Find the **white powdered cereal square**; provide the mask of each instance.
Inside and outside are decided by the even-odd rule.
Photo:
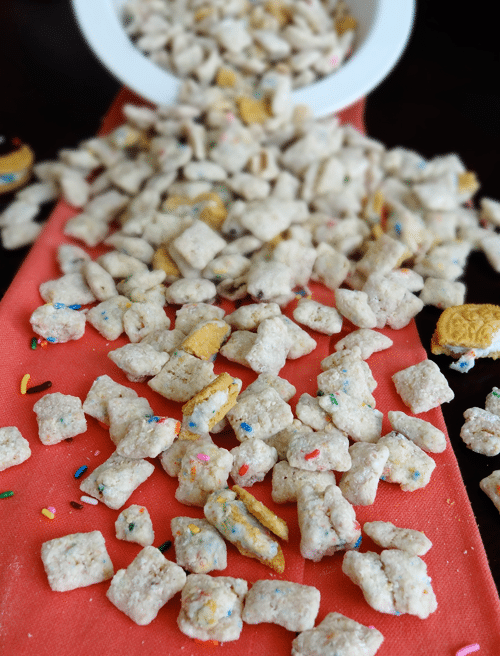
[[[234,328],[238,330],[255,330],[261,322],[266,319],[281,315],[280,306],[276,303],[254,303],[241,306],[225,317],[225,321]]]
[[[424,286],[419,297],[425,305],[432,305],[441,309],[461,305],[465,302],[466,287],[463,283],[450,281],[438,278],[428,277],[425,281]]]
[[[463,415],[466,420],[461,429],[460,436],[468,448],[475,452],[488,456],[494,456],[500,453],[500,416],[477,407],[473,407],[466,410]]]
[[[293,312],[293,316],[296,321],[316,331],[329,335],[340,332],[342,328],[342,317],[335,308],[324,305],[312,300],[302,298]]]
[[[423,556],[432,546],[432,542],[427,538],[423,532],[411,529],[401,528],[396,526],[390,522],[376,521],[366,522],[363,526],[364,532],[378,545],[386,549],[400,549],[411,555]]]
[[[226,246],[226,241],[203,221],[197,220],[174,240],[173,244],[176,249],[182,256],[193,268],[201,270]]]
[[[369,277],[362,289],[368,296],[368,302],[377,318],[377,328],[383,328],[386,324],[393,329],[399,329],[405,327],[416,314],[422,309],[424,305],[423,301],[410,292],[407,288],[387,278],[379,273],[373,273]]]
[[[254,343],[246,355],[246,359],[250,367],[255,371],[259,373],[268,373],[277,375],[286,362],[287,355],[292,344],[288,330],[278,316],[273,318],[265,319],[259,324],[257,331],[257,337]]]
[[[352,323],[360,328],[371,329],[377,326],[377,319],[375,314],[368,303],[368,297],[366,293],[362,291],[357,291],[345,289],[337,289],[335,292],[335,302],[337,310]]]
[[[20,464],[25,461],[31,456],[31,452],[28,440],[24,438],[18,428],[13,426],[0,428],[0,472],[12,466]]]
[[[247,386],[245,390],[239,394],[238,400],[249,394],[257,393],[269,388],[275,389],[283,400],[287,402],[296,394],[296,388],[284,378],[281,378],[272,374],[264,373],[258,376],[254,382]]]
[[[177,620],[179,628],[185,635],[202,640],[216,640],[223,642],[237,640],[240,636],[243,625],[241,617],[243,602],[248,589],[246,580],[230,577],[214,577],[204,574],[192,574],[187,579],[181,595],[181,610]]]
[[[349,441],[346,435],[331,425],[321,431],[299,434],[290,441],[287,452],[287,460],[291,466],[310,471],[347,471],[351,466],[351,458],[349,454]]]
[[[377,442],[381,434],[383,416],[381,412],[372,408],[360,399],[354,398],[342,391],[323,395],[319,397],[319,404],[331,417],[333,422],[338,429],[347,433],[354,441]]]
[[[186,575],[182,568],[166,559],[158,549],[151,546],[145,546],[127,568],[118,570],[114,576],[106,595],[113,604],[139,625],[146,625],[151,623],[156,617],[160,609],[178,592],[182,589],[186,581]]]
[[[389,456],[389,449],[383,445],[360,442],[356,442],[349,448],[349,452],[352,462],[351,468],[343,474],[338,486],[347,500],[354,505],[371,505],[374,503],[378,487],[379,480]]]
[[[269,388],[257,393],[246,396],[236,403],[234,407],[227,413],[226,417],[240,442],[246,439],[257,438],[265,440],[292,423],[293,419],[293,414],[289,405],[283,400],[275,389]]]
[[[147,383],[152,389],[169,400],[181,402],[186,402],[216,378],[213,372],[213,362],[204,361],[181,350],[176,350],[159,373]]]
[[[215,298],[217,290],[213,282],[207,279],[195,278],[191,277],[178,280],[174,282],[166,289],[165,296],[168,303],[180,305],[206,302],[210,302]]]
[[[236,330],[231,335],[228,341],[220,348],[220,354],[232,362],[236,362],[244,366],[248,367],[250,366],[246,359],[246,357],[257,340],[257,334],[246,330]]]
[[[220,534],[207,520],[187,517],[176,517],[171,520],[171,531],[174,538],[176,561],[182,568],[196,574],[204,574],[216,570],[224,570],[227,566],[227,551],[225,542]]]
[[[204,506],[210,493],[214,490],[225,487],[233,462],[233,457],[227,449],[220,448],[213,444],[205,443],[202,448],[195,442],[190,444],[182,458],[180,470],[178,475],[179,485],[175,493],[175,498],[183,504],[191,506]]]
[[[384,467],[381,479],[391,483],[400,483],[402,491],[414,491],[426,486],[429,482],[432,473],[436,466],[436,462],[414,443],[396,431],[392,432],[380,438],[377,445],[385,445],[389,450],[389,456]]]
[[[87,431],[87,425],[81,401],[78,397],[57,393],[47,394],[40,399],[34,404],[33,409],[37,416],[39,435],[41,442],[46,445],[52,445],[60,442],[69,437],[73,437]]]
[[[176,311],[175,328],[187,335],[200,323],[213,320],[222,320],[224,316],[225,312],[222,308],[206,303],[189,303],[183,305],[180,309]]]
[[[125,458],[114,452],[107,460],[95,469],[80,485],[81,491],[101,501],[110,508],[117,509],[124,505],[135,489],[151,476],[154,470],[154,465],[145,460]]]
[[[481,480],[479,484],[481,489],[484,491],[494,504],[498,511],[500,512],[500,470],[495,470],[488,476]]]
[[[124,371],[128,379],[132,382],[144,382],[148,376],[155,376],[160,373],[163,367],[170,357],[168,353],[158,351],[151,346],[140,343],[127,344],[117,349],[108,352],[108,356],[118,367]]]
[[[405,404],[411,409],[412,413],[417,414],[427,411],[443,403],[451,401],[454,397],[454,393],[449,386],[446,379],[436,364],[432,361],[427,359],[417,364],[400,371],[393,375],[392,379],[400,396]]]
[[[375,388],[377,384],[367,363],[359,357],[361,352],[357,348],[356,351],[344,350],[336,352],[321,362],[321,367],[325,371],[317,376],[317,382],[318,390],[324,394],[328,394],[342,391],[355,399],[359,399],[371,407],[375,408],[376,402],[371,393]]]
[[[288,304],[294,297],[292,290],[293,286],[293,273],[290,267],[282,263],[273,261],[259,261],[252,265],[247,273],[247,290],[253,300],[273,303],[277,303],[280,307]]]
[[[48,304],[38,307],[32,314],[30,318],[30,323],[34,332],[52,343],[63,343],[81,338],[85,331],[85,326],[86,318],[84,313],[70,308],[60,303]]]
[[[117,295],[91,308],[87,314],[87,321],[106,339],[112,341],[118,338],[124,332],[123,317],[126,311],[131,307],[131,303],[129,299],[123,296]]]
[[[321,408],[319,404],[318,397],[313,397],[305,392],[300,397],[296,405],[296,415],[301,422],[315,430],[322,430],[332,421],[330,415]]]
[[[66,305],[71,305],[78,304],[83,305],[93,303],[96,299],[86,282],[84,276],[79,272],[67,274],[59,278],[42,283],[39,288],[40,294],[44,301],[48,303],[62,303]]]
[[[123,319],[123,324],[125,332],[132,343],[136,343],[151,332],[160,329],[168,329],[170,325],[170,321],[165,312],[162,305],[152,302],[142,302],[140,303],[133,303],[131,307],[124,312]]]
[[[330,485],[336,485],[335,476],[333,472],[315,472],[291,467],[287,461],[283,460],[275,465],[273,469],[272,482],[272,498],[275,503],[288,503],[297,501],[297,491],[303,483],[308,483],[318,489],[324,489]]]
[[[278,455],[276,449],[259,438],[245,440],[237,447],[233,448],[230,452],[233,457],[233,462],[230,474],[235,483],[242,487],[249,487],[254,485],[254,483],[264,480],[265,475],[269,472],[276,463],[278,459]]]
[[[361,328],[349,334],[335,344],[335,350],[340,351],[344,349],[352,349],[358,346],[361,350],[360,357],[364,360],[368,359],[373,353],[389,348],[393,345],[393,341],[388,337],[374,330]]]
[[[306,435],[312,433],[312,429],[304,424],[298,419],[294,419],[291,425],[266,440],[266,444],[274,447],[277,451],[279,461],[280,460],[287,460],[287,455],[288,447],[291,441],[296,437],[300,435]]]
[[[137,398],[137,393],[132,389],[115,382],[108,375],[100,375],[93,383],[83,404],[83,411],[101,422],[109,425],[108,404],[111,399],[120,398]]]
[[[356,519],[354,508],[343,496],[339,488],[335,485],[331,485],[321,490],[308,483],[303,483],[297,490],[297,504],[298,520],[301,534],[300,551],[302,557],[318,562],[325,556],[332,555],[338,550],[357,549],[361,542],[361,528]]]
[[[189,447],[195,443],[200,446],[200,452],[204,452],[202,448],[205,443],[214,444],[209,434],[199,435],[196,440],[180,439],[175,440],[171,447],[162,452],[159,457],[161,465],[168,475],[177,478],[180,472],[182,459]]]
[[[104,538],[100,531],[93,531],[88,533],[77,533],[50,540],[42,544],[41,556],[51,589],[55,591],[67,591],[101,582],[110,579],[113,575],[113,566],[106,549]]]
[[[136,458],[152,458],[156,457],[163,451],[171,446],[179,433],[181,426],[180,421],[172,418],[153,415],[148,417],[143,417],[135,419],[128,425],[126,434],[117,446],[117,453],[125,457]]]
[[[284,580],[280,581],[264,579],[255,581],[245,599],[245,605],[242,617],[244,622],[250,624],[273,623],[283,627],[289,631],[298,632],[313,628],[319,610],[320,598],[320,592],[315,587]]]
[[[487,396],[485,402],[485,408],[487,411],[500,416],[500,389],[496,387],[493,387],[491,392]]]
[[[442,453],[446,448],[446,438],[443,432],[428,422],[415,417],[411,417],[400,411],[388,411],[388,418],[392,428],[396,431],[402,434],[413,442],[418,446],[425,451],[433,453]]]
[[[118,397],[109,399],[107,406],[111,440],[117,445],[125,436],[129,426],[132,421],[139,418],[148,417],[148,418],[154,414],[146,398],[137,397]]]
[[[152,545],[154,541],[155,536],[151,519],[148,510],[143,506],[133,504],[120,513],[115,523],[116,538],[126,541],[137,543],[144,547]]]

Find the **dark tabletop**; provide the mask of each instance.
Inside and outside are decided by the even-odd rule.
[[[462,9],[452,0],[417,0],[417,14],[413,33],[404,55],[392,73],[368,98],[366,113],[367,133],[389,147],[402,146],[416,150],[426,158],[455,151],[470,170],[475,171],[482,186],[474,201],[484,196],[500,199],[500,104],[498,27],[491,11],[491,0],[478,0]],[[74,22],[69,0],[0,0],[0,132],[17,136],[32,146],[38,161],[55,158],[59,149],[76,146],[81,140],[94,134],[120,86],[100,65],[87,48]],[[500,456],[489,458],[467,450],[459,435],[465,409],[474,406],[484,407],[485,398],[494,385],[500,386],[500,361],[480,360],[468,374],[462,374],[448,369],[448,357],[428,355],[437,362],[455,393],[455,400],[443,406],[444,416],[487,553],[496,584],[500,588],[500,514],[479,487],[479,481],[500,466]],[[482,254],[472,254],[463,280],[467,286],[466,302],[500,304],[500,275],[494,272]],[[6,290],[28,250],[6,251],[0,248],[0,298]],[[428,306],[416,319],[423,345],[427,348],[440,311]],[[11,197],[0,197],[0,210]]]

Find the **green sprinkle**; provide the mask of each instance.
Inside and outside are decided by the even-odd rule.
[[[14,492],[12,491],[6,491],[2,493],[0,493],[0,499],[6,498],[14,496]]]
[[[37,347],[37,339],[38,338],[34,337],[31,339],[30,346],[31,344],[31,349],[35,350]]]
[[[172,542],[171,541],[167,541],[158,547],[158,548],[160,551],[162,553],[167,550],[172,546]]]
[[[128,526],[128,530],[130,531],[134,531],[133,530],[135,526],[135,524],[134,523],[130,523]]]
[[[336,399],[334,394],[330,394],[330,399],[331,403],[338,406],[339,405],[337,399]]]
[[[499,397],[500,399],[500,394],[499,394],[496,392],[492,391],[492,395],[496,397]]]

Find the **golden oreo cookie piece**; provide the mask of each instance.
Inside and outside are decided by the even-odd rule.
[[[212,413],[207,422],[209,431],[216,424],[224,418],[227,413],[236,403],[237,397],[241,387],[241,381],[224,372],[199,392],[182,406],[182,410],[184,417],[191,417],[195,411],[197,406],[209,400],[211,396],[218,392],[227,392],[227,400],[216,408],[212,408]],[[196,433],[196,437],[183,437],[183,439],[196,439],[200,436]],[[191,435],[195,435],[195,433],[191,432],[188,427],[184,429]]]
[[[431,342],[431,351],[435,354],[452,354],[448,347],[455,347],[484,349],[490,346],[495,335],[500,329],[500,306],[489,304],[466,304],[458,306],[453,306],[445,309],[439,317]],[[488,357],[496,357],[493,352]]]
[[[182,343],[180,348],[184,351],[201,359],[208,360],[218,353],[222,345],[229,335],[231,328],[225,321],[211,320],[202,324],[191,332]]]
[[[288,540],[288,527],[285,521],[279,517],[251,494],[244,489],[235,484],[232,489],[237,494],[237,498],[242,501],[249,512],[265,527],[284,540]]]
[[[0,134],[0,194],[9,192],[19,188],[28,180],[31,174],[31,170],[34,160],[34,154],[30,147],[22,143],[18,138],[10,139]]]

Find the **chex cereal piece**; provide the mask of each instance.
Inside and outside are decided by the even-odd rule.
[[[276,449],[279,460],[287,460],[287,455],[288,447],[290,443],[295,437],[300,435],[303,436],[312,433],[312,428],[304,424],[298,419],[294,419],[291,425],[280,431],[270,438],[266,440],[266,444],[275,448]]]
[[[200,391],[182,406],[182,411],[189,430],[193,433],[200,434],[209,432],[218,422],[222,420],[230,409],[234,406],[242,384],[240,379],[235,378],[224,372]]]
[[[315,620],[319,611],[320,593],[316,587],[283,580],[279,581],[265,579],[255,581],[245,599],[245,604],[242,617],[244,622],[250,624],[273,623],[283,627],[289,631],[298,632],[313,628]]]
[[[386,278],[403,286],[411,292],[418,292],[422,290],[424,286],[424,281],[423,277],[411,269],[407,268],[397,268],[399,269],[394,269],[385,274]]]
[[[87,431],[87,425],[80,398],[69,395],[65,395],[57,392],[50,394],[46,394],[34,404],[33,409],[37,416],[38,429],[41,442],[46,445],[51,445],[56,444],[69,437],[73,437]]]
[[[230,451],[233,457],[233,463],[230,474],[235,483],[245,487],[249,487],[260,481],[264,480],[265,476],[277,462],[278,456],[276,449],[259,438],[244,440],[239,446],[234,448]]]
[[[437,278],[428,277],[420,294],[419,298],[427,305],[432,305],[442,309],[445,308],[461,305],[465,302],[466,288],[465,283],[449,281]]]
[[[284,558],[280,545],[270,537],[269,533],[253,515],[249,513],[244,503],[236,498],[236,493],[228,489],[219,489],[210,494],[204,507],[204,514],[208,521],[217,528],[222,535],[237,547],[241,554],[255,559],[279,573],[283,573],[285,565]]]
[[[437,603],[431,584],[431,580],[428,576],[425,562],[417,556],[413,556],[398,549],[383,550],[380,555],[373,552],[362,553],[350,551],[345,554],[342,565],[342,571],[356,584],[360,586],[366,601],[374,609],[384,613],[395,614],[409,613],[422,619],[426,618],[437,609]]]
[[[460,436],[468,448],[475,452],[488,456],[494,456],[500,453],[500,416],[477,407],[473,407],[466,410],[463,415],[466,420],[461,429]]]
[[[117,284],[117,291],[130,299],[136,290],[140,290],[147,291],[161,284],[165,279],[166,275],[163,270],[156,269],[152,271],[147,270],[143,271],[138,271],[127,277]]]
[[[176,311],[175,328],[182,331],[186,336],[199,324],[206,321],[217,320],[221,320],[224,316],[225,312],[222,308],[201,302],[199,303],[190,303],[184,304],[181,308]]]
[[[291,268],[285,264],[273,261],[260,261],[250,267],[246,274],[247,289],[248,293],[254,301],[272,302],[277,303],[280,307],[288,304],[295,297],[292,291],[293,285],[293,272]],[[265,220],[270,223],[267,215]]]
[[[228,412],[226,416],[240,443],[246,439],[257,438],[265,440],[292,423],[293,419],[293,414],[289,405],[283,400],[275,389],[269,388],[254,394],[249,395],[243,398]]]
[[[320,407],[318,397],[313,397],[305,392],[300,397],[296,405],[296,414],[299,420],[314,430],[322,430],[332,421],[330,415]]]
[[[186,304],[205,302],[210,302],[215,298],[217,290],[213,282],[205,279],[189,278],[183,278],[172,283],[166,290],[165,296],[168,303],[181,305]]]
[[[37,308],[32,314],[30,318],[30,323],[34,332],[53,343],[63,343],[81,338],[85,331],[85,326],[86,318],[84,313],[68,307],[60,303],[54,304],[46,304]]]
[[[405,287],[387,278],[379,273],[372,273],[361,290],[368,294],[368,302],[377,318],[377,328],[383,328],[386,324],[393,329],[400,329],[406,326],[414,316],[420,312],[424,305],[423,301],[413,294]]]
[[[272,498],[275,503],[288,503],[297,501],[297,492],[300,486],[305,482],[309,483],[319,489],[325,489],[327,486],[336,484],[335,476],[333,472],[315,472],[291,467],[287,461],[283,460],[277,463],[273,468],[272,483]]]
[[[428,359],[402,370],[391,376],[397,391],[403,401],[415,415],[427,411],[453,399],[454,393],[437,365],[432,361]]]
[[[75,273],[66,274],[60,278],[42,283],[39,288],[40,294],[44,301],[48,303],[62,303],[68,305],[78,304],[83,305],[95,302],[96,298],[88,286],[82,273],[75,272]]]
[[[304,330],[294,322],[284,315],[279,315],[279,319],[283,322],[287,329],[292,343],[287,354],[287,359],[296,359],[309,354],[316,348],[317,342]]]
[[[325,556],[331,555],[337,551],[341,550],[358,548],[361,542],[361,528],[356,519],[354,508],[343,496],[339,488],[335,485],[330,485],[322,490],[306,482],[299,486],[297,493],[297,504],[298,520],[301,534],[300,551],[302,557],[318,562]]]
[[[216,378],[213,372],[213,363],[202,360],[179,349],[172,354],[169,361],[165,364],[160,373],[150,380],[148,384],[152,389],[169,400],[180,402],[185,402],[189,400]]]
[[[389,450],[385,445],[356,442],[348,449],[352,462],[351,468],[343,474],[338,486],[346,499],[353,505],[372,505],[375,501],[379,480],[389,456]]]
[[[500,416],[500,389],[494,386],[491,391],[487,396],[485,402],[485,408],[487,411]]]
[[[232,489],[236,494],[238,499],[244,503],[247,510],[267,529],[284,540],[288,540],[288,527],[285,521],[279,517],[247,491],[242,488],[238,485],[234,485]]]
[[[340,332],[342,328],[342,317],[336,309],[306,298],[302,298],[293,312],[293,316],[296,321],[316,331],[329,335]]]
[[[83,249],[75,245],[62,243],[64,244],[59,245],[57,251],[57,261],[60,269],[63,274],[77,272],[81,272],[84,263],[90,261],[91,259],[87,252]]]
[[[129,299],[123,296],[117,295],[91,308],[87,314],[87,320],[102,336],[111,341],[117,339],[124,331],[123,317],[126,311],[131,307],[131,303]]]
[[[9,426],[0,428],[0,472],[12,466],[20,464],[25,461],[31,456],[31,452],[28,440],[24,438],[18,428],[13,426]]]
[[[330,425],[322,431],[299,434],[290,441],[287,452],[287,460],[291,466],[311,471],[347,471],[351,466],[351,458],[349,454],[349,441],[346,434]]]
[[[51,589],[55,591],[67,591],[101,582],[110,579],[113,575],[113,566],[106,549],[104,537],[99,530],[86,533],[74,533],[42,543],[41,556]]]
[[[384,274],[399,266],[407,254],[407,250],[404,244],[384,233],[377,239],[369,243],[367,251],[361,260],[357,263],[357,270],[367,277],[374,272]]]
[[[98,301],[104,301],[118,294],[113,277],[102,267],[97,262],[91,261],[87,261],[83,266],[81,270],[85,277],[86,282]]]
[[[423,532],[415,530],[398,527],[390,522],[376,521],[366,522],[363,526],[364,531],[375,543],[384,548],[389,549],[391,548],[400,549],[411,555],[421,556],[428,552],[432,545],[432,543]]]
[[[224,320],[210,320],[208,321],[199,323],[188,335],[181,344],[180,348],[186,352],[196,356],[204,360],[212,359],[219,351],[223,343],[228,339],[231,328]]]
[[[109,426],[108,404],[111,399],[118,398],[137,398],[138,394],[132,389],[117,383],[107,375],[101,375],[96,378],[91,387],[83,403],[83,409],[85,413],[93,417],[99,421]]]
[[[500,512],[500,470],[495,470],[488,476],[481,480],[479,484],[481,489],[485,492],[494,504],[498,511]]]
[[[360,328],[371,329],[377,326],[377,319],[375,314],[368,303],[368,296],[365,292],[345,289],[335,289],[335,302],[337,310],[352,323]]]
[[[123,316],[123,324],[125,332],[132,343],[137,343],[148,334],[154,330],[170,328],[170,321],[166,315],[162,305],[152,302],[143,302],[139,303],[133,303],[131,307],[126,310]]]
[[[132,343],[108,352],[108,356],[125,374],[131,382],[144,382],[148,376],[155,376],[161,372],[163,366],[171,358],[167,352],[159,352],[149,345],[140,343]]]
[[[334,347],[336,351],[340,351],[344,349],[352,349],[355,347],[359,347],[361,351],[360,357],[364,360],[368,359],[373,353],[387,349],[393,345],[393,341],[388,337],[374,330],[362,328],[351,333],[337,342]]]
[[[176,419],[151,415],[152,416],[138,418],[131,421],[127,428],[127,432],[123,438],[119,443],[116,450],[119,455],[132,458],[153,458],[159,455],[163,451],[170,447],[176,438],[181,428],[181,423]]]
[[[246,387],[244,391],[240,393],[239,399],[243,398],[249,394],[257,393],[266,389],[271,388],[275,389],[283,400],[287,402],[295,395],[296,389],[290,382],[285,379],[270,373],[262,373],[257,377],[255,381]]]
[[[342,391],[355,399],[359,399],[371,407],[375,408],[376,402],[371,392],[375,389],[377,384],[367,363],[360,358],[360,351],[357,347],[353,350],[342,350],[329,356],[321,362],[321,367],[325,371],[317,376],[317,386],[319,391],[325,394]]]
[[[302,632],[292,641],[292,656],[314,656],[318,654],[325,656],[375,656],[385,637],[374,627],[367,627],[345,616],[335,612],[327,614],[321,623],[313,629]]]
[[[173,241],[174,247],[193,268],[201,270],[226,246],[226,241],[208,225],[204,221],[195,220],[186,230]]]
[[[155,536],[151,519],[148,510],[143,506],[133,504],[120,513],[115,523],[116,538],[126,541],[137,543],[144,547],[152,545],[154,541]]]
[[[147,265],[136,258],[121,252],[114,250],[97,257],[97,261],[114,279],[122,279],[140,271],[147,272]]]
[[[393,431],[380,438],[377,445],[385,445],[389,450],[389,456],[384,467],[381,479],[391,483],[400,483],[402,491],[414,491],[426,486],[429,482],[432,473],[436,466],[435,461],[409,439],[397,431]]]
[[[124,505],[135,489],[151,476],[154,470],[154,465],[145,460],[139,459],[124,458],[115,452],[103,463],[95,469],[80,485],[81,491],[101,501],[110,508],[117,509]]]
[[[187,576],[181,567],[167,560],[157,548],[150,546],[145,546],[126,569],[121,569],[116,572],[106,593],[107,598],[138,625],[147,625],[153,621],[162,607],[178,592],[184,587]]]
[[[257,338],[249,350],[246,355],[246,361],[253,370],[259,373],[269,373],[277,375],[286,362],[287,355],[292,343],[288,330],[278,316],[273,318],[265,319],[259,324],[257,331]]]
[[[458,306],[446,308],[439,317],[431,342],[431,353],[449,355],[459,360],[449,365],[458,371],[467,372],[474,366],[475,359],[479,357],[489,357],[495,359],[500,356],[500,348],[498,344],[500,332],[500,306],[488,304],[466,304]]]
[[[129,426],[132,421],[139,418],[148,417],[154,414],[146,398],[137,397],[115,397],[110,399],[107,406],[110,431],[110,437],[114,444],[118,445],[121,440],[125,437]]]
[[[234,457],[228,450],[218,447],[214,444],[205,443],[201,449],[196,440],[190,444],[181,460],[181,467],[178,475],[179,485],[175,493],[175,498],[180,502],[190,506],[204,506],[211,492],[227,485],[227,481]]]
[[[411,417],[400,411],[388,411],[388,418],[392,428],[396,431],[402,434],[413,442],[418,446],[425,451],[433,453],[442,453],[446,448],[446,438],[444,433],[430,423],[415,417]]]
[[[160,454],[160,462],[164,470],[172,477],[178,477],[180,472],[182,459],[190,445],[196,442],[200,447],[200,453],[203,453],[203,447],[205,443],[214,444],[209,434],[197,436],[196,440],[181,439],[182,429],[179,438],[167,449]]]
[[[174,538],[176,561],[182,568],[196,574],[204,574],[216,570],[224,570],[227,566],[227,554],[226,543],[219,533],[207,520],[188,517],[174,517],[171,521],[171,531]]]
[[[238,330],[255,330],[261,322],[266,319],[281,315],[281,310],[278,303],[254,303],[241,306],[225,317],[225,321],[234,328]]]
[[[381,434],[383,416],[381,412],[367,405],[363,400],[354,398],[342,391],[341,391],[320,396],[318,400],[320,407],[330,415],[335,426],[342,431],[346,432],[354,441],[375,442],[378,440]]]
[[[257,334],[246,330],[237,330],[232,333],[230,339],[220,348],[220,354],[227,358],[229,361],[236,362],[244,366],[249,367],[249,364],[245,358],[257,340]]]
[[[158,330],[154,330],[147,334],[141,341],[142,344],[147,344],[159,351],[164,351],[170,353],[179,348],[185,336],[183,332],[177,329],[168,330],[160,329]]]
[[[188,577],[181,594],[181,609],[177,621],[180,630],[187,636],[201,640],[216,640],[224,643],[239,639],[243,626],[241,615],[243,607],[243,602],[249,586],[245,580],[232,577],[213,577],[206,574],[193,574]]]

